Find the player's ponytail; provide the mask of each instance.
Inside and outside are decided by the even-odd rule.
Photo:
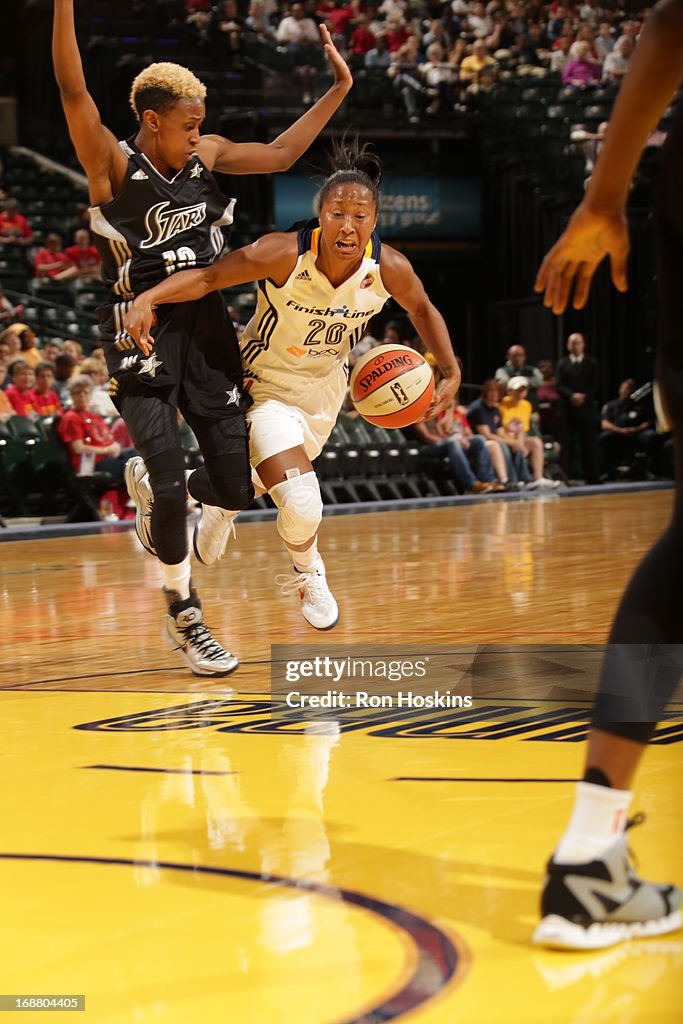
[[[318,197],[318,206],[337,185],[356,183],[365,186],[372,192],[375,203],[379,206],[379,188],[383,172],[381,159],[371,149],[368,143],[361,145],[357,137],[348,142],[346,136],[334,141],[330,157],[332,172],[325,180]]]

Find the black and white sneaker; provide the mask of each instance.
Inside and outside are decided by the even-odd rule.
[[[681,928],[681,891],[673,885],[654,884],[638,878],[631,867],[626,835],[622,834],[601,857],[588,863],[560,864],[551,859],[548,864],[541,904],[542,919],[532,936],[534,944],[552,948],[570,950],[591,950],[605,948],[629,939],[656,936]],[[644,815],[638,815],[627,824],[627,828],[644,821]]]
[[[156,550],[152,541],[151,522],[154,498],[145,464],[141,457],[135,456],[127,461],[124,470],[124,479],[129,495],[136,507],[135,530],[142,547],[150,554],[156,557]]]
[[[182,600],[177,592],[163,589],[168,603],[168,612],[165,623],[165,637],[172,647],[179,652],[194,674],[201,676],[226,676],[238,667],[239,661],[232,653],[222,648],[213,637],[203,621],[201,601],[193,590],[188,599]]]

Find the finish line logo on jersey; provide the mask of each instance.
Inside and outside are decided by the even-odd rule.
[[[362,317],[368,317],[368,310],[351,310],[345,305],[340,307],[332,308],[304,307],[291,299],[287,301],[287,307],[292,307],[295,311],[320,316],[332,316],[339,315],[343,317],[352,319]]]
[[[173,237],[199,225],[206,219],[206,203],[202,202],[193,206],[172,210],[167,209],[170,205],[169,200],[152,206],[146,216],[145,225],[149,236],[139,244],[142,249],[151,248],[167,242]]]

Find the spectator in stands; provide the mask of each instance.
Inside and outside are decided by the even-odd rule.
[[[620,27],[621,34],[617,40],[615,46],[616,47],[623,38],[630,38],[634,46],[637,43],[639,32],[638,24],[633,21],[624,21]]]
[[[560,38],[559,43],[559,47],[553,49],[550,59],[550,70],[554,73],[562,73],[569,60],[569,53],[572,43],[572,35],[567,35]]]
[[[75,235],[78,230],[83,229],[89,230],[90,226],[90,214],[88,204],[84,202],[77,202],[74,207],[74,211],[68,226],[67,237],[75,240]]]
[[[209,44],[211,40],[211,28],[212,24],[211,7],[209,0],[185,0],[185,13],[186,11],[185,23],[191,34],[195,36],[199,45],[205,46]]]
[[[578,125],[570,132],[570,139],[573,144],[583,151],[585,158],[585,170],[586,180],[590,177],[604,140],[605,134],[609,123],[605,121],[599,124],[596,132],[589,132],[584,125]]]
[[[278,27],[276,35],[277,41],[284,48],[290,59],[295,73],[301,82],[303,103],[307,105],[313,101],[314,83],[319,61],[318,53],[320,36],[318,28],[313,20],[304,16],[304,10],[301,3],[294,3],[291,8],[291,14],[283,18]]]
[[[568,356],[559,360],[556,368],[557,388],[561,397],[561,441],[562,445],[561,460],[565,474],[570,478],[575,468],[574,463],[579,455],[583,476],[589,484],[599,483],[598,464],[597,399],[598,381],[598,362],[585,354],[586,343],[582,334],[576,333],[570,335],[567,342]]]
[[[6,394],[5,387],[8,375],[8,368],[4,363],[0,362],[0,422],[5,422],[15,414],[14,408]]]
[[[21,356],[28,364],[34,370],[43,357],[41,352],[37,347],[37,340],[34,332],[28,325],[20,324],[21,329],[17,334],[19,340]]]
[[[544,435],[549,435],[558,441],[560,433],[560,397],[555,376],[555,368],[552,360],[540,360],[538,366],[543,378],[542,384],[537,388],[536,395],[538,406],[540,432]]]
[[[583,24],[576,34],[576,38],[570,50],[570,59],[579,59],[581,53],[584,52],[583,43],[588,43],[587,59],[597,64],[599,60],[595,44],[595,32],[592,26]]]
[[[553,42],[560,37],[567,24],[567,8],[563,5],[557,4],[548,22],[548,35]]]
[[[427,59],[420,69],[424,81],[429,89],[436,90],[437,94],[427,108],[427,114],[434,114],[442,110],[452,110],[454,102],[454,87],[458,79],[457,69],[444,60],[444,51],[441,43],[433,42],[427,48],[426,55]]]
[[[499,444],[505,460],[507,477],[512,485],[520,486],[532,480],[523,453],[505,440],[502,430],[502,415],[498,404],[500,396],[499,384],[492,378],[483,382],[480,398],[471,403],[467,410],[467,418],[474,432],[483,436],[486,440]]]
[[[434,17],[430,22],[428,31],[424,34],[422,42],[426,50],[432,43],[440,43],[444,53],[448,52],[452,44],[452,40],[443,23],[440,19]]]
[[[54,388],[63,406],[66,406],[70,399],[69,386],[68,388],[69,380],[75,375],[76,369],[76,362],[72,354],[62,352],[55,358],[55,375]]]
[[[461,493],[472,494],[488,493],[497,488],[495,478],[486,447],[485,439],[475,436],[470,439],[463,436],[446,436],[439,430],[434,422],[419,422],[412,425],[410,432],[422,446],[419,454],[420,460],[448,457],[456,484]],[[470,448],[475,453],[477,474],[474,472],[466,453]],[[486,479],[479,478],[480,473],[490,478]]]
[[[606,57],[603,67],[603,77],[606,84],[615,87],[619,86],[624,75],[627,72],[634,47],[632,39],[628,36],[622,36],[610,54]]]
[[[75,244],[64,250],[68,258],[77,269],[79,278],[84,279],[101,278],[101,260],[97,248],[92,244],[89,231],[85,229],[79,229],[75,234]]]
[[[0,245],[17,245],[25,247],[31,244],[33,233],[26,219],[19,211],[19,202],[10,196],[6,201],[4,210],[0,212]]]
[[[365,67],[369,70],[387,70],[391,63],[391,54],[388,48],[387,38],[385,33],[380,33],[375,36],[375,47],[365,55]]]
[[[27,325],[20,323],[12,323],[0,335],[0,340],[6,343],[9,347],[9,355],[8,364],[16,357],[20,355],[21,348],[21,344],[19,336]]]
[[[6,389],[6,395],[10,402],[16,415],[22,416],[32,419],[36,419],[38,414],[32,400],[31,391],[35,382],[34,371],[25,360],[20,358],[13,360],[9,367],[9,374],[11,378],[11,383]]]
[[[8,339],[0,336],[0,366],[4,366],[6,370],[11,361],[12,355],[12,350]],[[1,388],[5,385],[0,385]]]
[[[521,38],[517,50],[519,64],[539,67],[544,66],[551,47],[551,42],[539,24],[534,23],[529,26],[527,34]]]
[[[492,482],[496,485],[491,489],[498,491],[506,490],[508,486],[507,467],[500,444],[494,441],[489,441],[480,434],[475,434],[468,421],[466,408],[460,403],[457,394],[450,406],[443,412],[438,415],[435,425],[438,433],[443,436],[457,438],[474,465],[477,479],[484,482]],[[487,457],[484,457],[481,442],[486,446]],[[495,475],[491,475],[489,464]]]
[[[586,41],[579,44],[575,44],[570,51],[570,58],[563,69],[562,74],[562,83],[575,89],[582,89],[596,85],[600,80],[600,68],[590,58],[590,44]],[[576,53],[576,57],[571,59],[572,50]]]
[[[493,32],[493,22],[491,17],[487,14],[486,5],[481,2],[475,2],[472,7],[467,19],[467,33],[477,39],[485,39]]]
[[[85,375],[90,379],[92,386],[89,407],[92,411],[103,417],[116,417],[118,412],[109,394],[107,384],[109,377],[106,365],[103,361],[92,357],[84,359],[78,368],[79,374]]]
[[[35,367],[35,384],[30,393],[30,400],[39,416],[54,415],[63,411],[62,405],[57,394],[53,389],[54,379],[54,371],[51,362],[42,361]]]
[[[428,87],[424,79],[418,50],[419,42],[415,36],[411,36],[401,48],[392,54],[392,61],[387,73],[393,84],[394,89],[399,93],[403,100],[408,116],[409,122],[413,124],[418,122],[420,109],[419,97],[435,99],[438,94],[438,90]]]
[[[506,386],[513,377],[522,377],[526,379],[533,406],[535,399],[535,391],[541,384],[543,380],[540,369],[528,363],[524,346],[516,344],[509,347],[506,354],[507,358],[505,364],[497,368],[494,375],[497,382]]]
[[[59,235],[55,233],[51,233],[46,236],[45,246],[37,251],[33,261],[35,275],[38,281],[51,280],[66,282],[75,279],[78,275],[77,267],[71,261],[62,247],[62,241]]]
[[[473,44],[471,54],[463,58],[460,64],[460,77],[463,81],[474,84],[478,84],[485,72],[495,66],[495,62],[488,52],[488,48],[483,40],[478,40]]]
[[[0,326],[6,325],[18,317],[24,312],[24,305],[15,305],[5,294],[4,286],[0,283]]]
[[[396,10],[387,16],[385,21],[387,40],[389,50],[392,54],[401,49],[412,34],[412,31],[407,24],[403,15],[400,11]]]
[[[83,455],[94,457],[94,465],[97,469],[111,474],[117,483],[122,484],[125,463],[137,454],[135,449],[122,449],[115,440],[111,431],[102,418],[90,410],[89,405],[92,385],[88,377],[79,375],[73,378],[69,388],[72,406],[61,418],[58,427],[60,436],[68,448],[72,467],[79,474],[90,460],[84,460]]]
[[[223,0],[218,5],[214,13],[212,31],[214,37],[224,50],[225,46],[233,54],[241,53],[244,49],[245,39],[245,21],[240,15],[236,0]]]
[[[80,342],[78,342],[72,339],[66,339],[62,345],[62,350],[64,354],[68,354],[72,356],[77,367],[83,362],[84,357],[83,348]]]
[[[350,49],[352,54],[357,58],[364,58],[367,53],[374,49],[376,45],[376,41],[374,33],[369,29],[369,21],[366,15],[362,15],[358,23],[351,33],[350,42]]]
[[[258,42],[266,44],[273,44],[275,37],[275,31],[269,20],[263,0],[251,0],[246,21],[247,32],[252,34],[256,38]]]
[[[614,50],[615,40],[611,25],[607,22],[601,22],[598,30],[598,34],[595,40],[595,48],[599,61],[604,62],[608,55]]]
[[[620,384],[617,398],[609,402],[603,407],[601,419],[601,431],[599,439],[602,467],[609,478],[614,478],[620,457],[627,453],[642,452],[646,453],[646,468],[651,471],[658,444],[658,436],[655,429],[652,411],[643,404],[633,400],[631,396],[635,388],[635,380],[627,379]]]
[[[44,361],[49,361],[53,366],[57,357],[62,351],[62,343],[59,339],[51,338],[43,342],[41,349],[41,356]]]
[[[507,386],[507,394],[499,403],[502,420],[501,438],[514,450],[521,453],[528,461],[533,479],[526,484],[526,489],[547,488],[555,488],[559,486],[559,481],[550,480],[543,475],[544,457],[543,443],[540,437],[531,434],[532,426],[531,422],[532,410],[531,404],[527,399],[528,390],[526,377],[518,376],[510,379]]]

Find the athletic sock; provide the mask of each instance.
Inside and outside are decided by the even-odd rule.
[[[190,557],[189,555],[181,562],[174,565],[168,565],[160,563],[162,572],[164,579],[164,586],[166,590],[174,590],[179,594],[180,600],[187,600],[190,596],[190,582],[191,576]]]
[[[318,551],[316,538],[310,547],[305,551],[294,550],[287,545],[288,551],[290,552],[294,566],[298,570],[304,572],[312,571],[323,567],[323,563]]]
[[[580,781],[576,788],[575,802],[568,827],[558,844],[553,855],[554,862],[565,864],[589,862],[601,856],[623,831],[632,797],[631,791],[619,790]]]

